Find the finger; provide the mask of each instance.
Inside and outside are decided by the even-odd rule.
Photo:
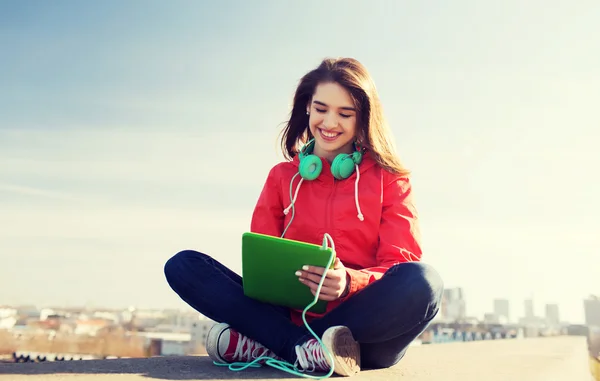
[[[321,290],[319,294],[319,297],[323,296],[324,297],[329,297],[329,298],[333,297],[337,297],[338,294],[333,290],[326,288],[321,288]],[[311,293],[314,295],[315,295],[317,291],[316,287],[314,288],[310,288]]]
[[[299,277],[299,280],[303,283],[311,288],[316,290],[320,282],[320,280],[314,280],[309,278]],[[335,287],[339,283],[325,280],[322,285],[322,289],[330,289],[335,290],[340,287]]]
[[[336,284],[341,284],[346,279],[347,275],[345,268],[341,268],[339,269],[334,269],[336,270],[331,269],[327,272],[326,277],[326,281],[334,282]]]
[[[318,298],[319,300],[328,301],[333,301],[337,299],[338,299],[337,295],[331,295],[320,293]],[[314,295],[316,295],[316,291],[311,289],[311,293]]]
[[[325,268],[317,266],[304,265],[302,268],[303,271],[306,272],[318,275],[320,276],[321,275],[325,272]]]
[[[338,257],[335,258],[334,267],[332,268],[337,269],[345,268],[344,267],[342,263]]]
[[[326,273],[326,279],[333,280],[331,281],[339,282],[342,278],[346,276],[346,272],[344,267],[344,270],[340,269],[335,270],[330,268]],[[310,271],[297,271],[296,274],[298,276],[310,279],[314,281],[319,282],[323,275],[324,271],[320,271],[319,273],[315,273]]]
[[[303,278],[308,279],[314,282],[319,283],[320,281],[323,276],[322,272],[321,274],[317,274],[307,271],[296,271],[295,275],[299,277],[299,278]],[[329,274],[325,274],[325,282],[329,278]]]
[[[313,282],[304,278],[299,278],[299,281],[308,287],[313,293],[314,294],[318,288],[318,283]],[[327,285],[323,285],[320,290],[320,294],[333,295],[337,295],[338,291],[333,287],[328,287]]]
[[[334,288],[341,283],[339,277],[332,277],[326,276],[324,280],[323,281],[323,287]],[[298,277],[304,279],[317,285],[321,282],[322,275],[316,276],[318,275],[307,273],[303,273]]]

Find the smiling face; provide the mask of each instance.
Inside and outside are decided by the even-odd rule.
[[[333,82],[318,84],[313,95],[311,102],[307,107],[309,114],[309,128],[315,140],[314,154],[331,162],[339,153],[352,153],[354,150],[353,144],[356,134],[357,114],[351,97],[349,93],[345,88],[338,84]]]

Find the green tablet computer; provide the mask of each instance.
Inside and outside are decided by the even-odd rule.
[[[310,265],[326,267],[332,253],[332,248],[325,249],[319,245],[255,233],[247,232],[242,235],[242,269],[243,287],[245,295],[267,303],[303,310],[314,300],[314,296],[308,287],[300,282],[295,274],[304,265]],[[327,301],[319,300],[308,311],[318,313],[325,313]],[[331,263],[333,268],[334,258]]]

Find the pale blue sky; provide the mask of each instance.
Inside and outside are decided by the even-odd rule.
[[[561,1],[343,2],[224,1],[220,2],[162,1],[5,1],[0,4],[0,279],[0,303],[34,303],[185,308],[166,283],[161,268],[170,255],[186,247],[205,251],[240,272],[239,235],[248,229],[251,212],[268,170],[281,158],[275,138],[287,116],[296,81],[326,56],[353,56],[364,63],[374,77],[402,158],[414,172],[415,191],[422,220],[425,260],[438,268],[448,287],[464,286],[468,313],[479,317],[491,310],[493,297],[510,298],[513,318],[523,315],[523,299],[533,296],[540,315],[546,302],[559,302],[563,319],[582,321],[582,298],[600,291],[600,234],[599,169],[600,85],[600,2],[583,0],[573,3]]]

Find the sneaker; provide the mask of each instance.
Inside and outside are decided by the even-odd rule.
[[[261,344],[241,334],[233,329],[227,323],[220,323],[212,326],[208,333],[205,347],[210,358],[214,361],[220,363],[231,363],[236,362],[249,363],[260,357],[264,356],[279,359],[273,352],[265,347]]]
[[[343,376],[351,376],[357,374],[360,370],[360,347],[359,343],[355,341],[349,328],[342,326],[334,326],[326,330],[321,339],[322,342],[332,355],[334,360],[334,373]],[[297,358],[295,366],[304,371],[312,372],[316,371],[321,372],[329,372],[331,368],[330,359],[319,343],[316,339],[310,339],[302,345],[298,345],[295,347]]]

